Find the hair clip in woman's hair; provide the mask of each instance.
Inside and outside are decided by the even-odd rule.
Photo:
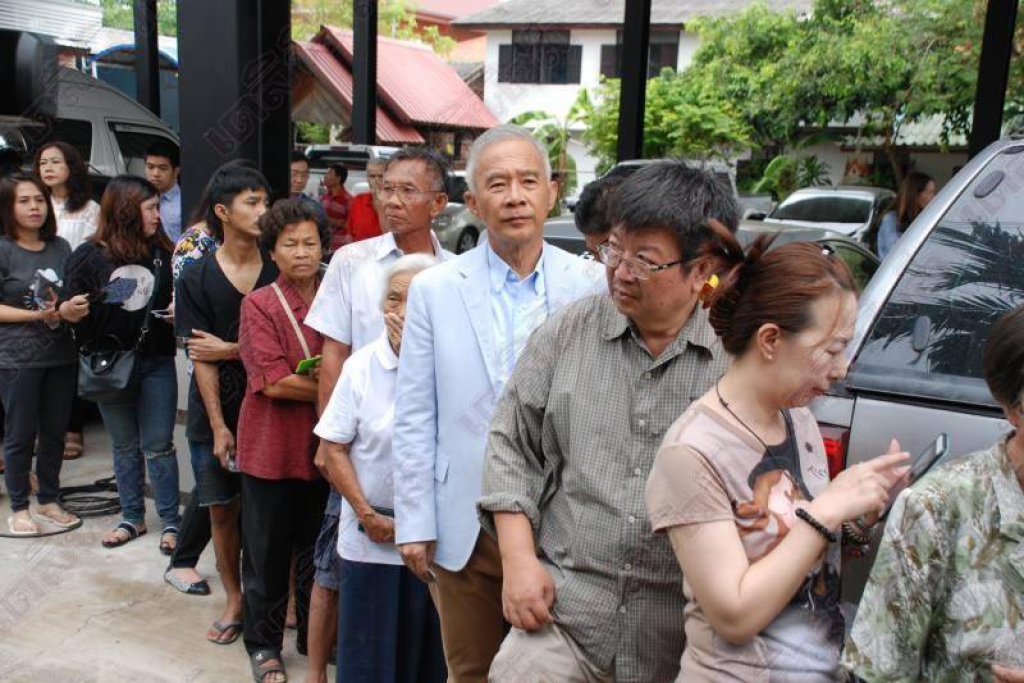
[[[712,274],[704,284],[698,298],[703,302],[703,308],[709,308],[711,298],[720,281],[717,274]]]

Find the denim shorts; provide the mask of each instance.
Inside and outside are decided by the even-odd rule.
[[[339,516],[328,511],[325,515],[322,528],[316,542],[314,553],[314,564],[316,571],[314,579],[319,586],[337,592],[340,586],[340,572],[341,560],[337,548],[338,538]]]
[[[217,505],[226,505],[237,500],[240,495],[241,477],[239,473],[229,471],[223,468],[220,462],[213,454],[213,444],[193,441],[189,440],[192,467],[195,477],[199,507],[209,507]]]

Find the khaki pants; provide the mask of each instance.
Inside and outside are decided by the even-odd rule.
[[[494,657],[500,647],[507,630],[502,611],[502,568],[498,544],[486,532],[481,531],[473,552],[466,566],[460,572],[450,572],[436,565],[432,567],[438,580],[433,594],[440,618],[442,636],[450,683],[484,683]]]
[[[602,671],[590,662],[576,643],[557,624],[551,624],[535,632],[528,632],[514,628],[505,639],[491,667],[489,678],[490,683],[614,683],[614,674]]]

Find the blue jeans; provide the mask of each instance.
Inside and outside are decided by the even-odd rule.
[[[173,436],[177,406],[177,381],[174,359],[170,357],[139,357],[137,393],[99,404],[104,424],[112,438],[114,469],[124,520],[135,525],[145,522],[144,486],[147,468],[158,513],[165,528],[171,526],[176,528],[180,525],[178,468]]]

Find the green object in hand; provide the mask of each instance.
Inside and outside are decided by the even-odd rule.
[[[297,366],[295,372],[297,374],[310,374],[315,367],[319,366],[322,360],[321,354],[313,357],[302,360]]]

